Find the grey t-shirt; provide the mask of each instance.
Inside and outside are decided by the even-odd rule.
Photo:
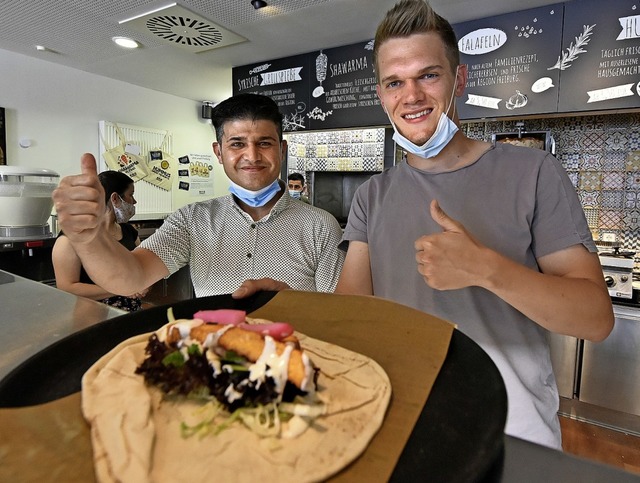
[[[447,214],[462,223],[469,232],[484,245],[537,271],[537,258],[577,244],[583,244],[592,252],[596,248],[574,188],[559,162],[545,151],[500,144],[492,148],[471,165],[450,172],[432,173],[419,170],[403,163],[374,176],[359,188],[355,195],[342,243],[355,240],[368,243],[374,294],[418,309],[453,322],[487,352],[499,369],[507,387],[509,406],[506,433],[560,449],[561,438],[557,412],[559,401],[556,383],[551,365],[547,331],[487,290],[476,287],[445,291],[432,290],[417,271],[414,243],[421,236],[443,231],[431,218],[429,207],[431,200],[436,199]]]

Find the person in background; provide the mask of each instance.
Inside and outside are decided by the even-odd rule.
[[[188,265],[196,297],[234,292],[247,279],[278,280],[277,287],[289,286],[302,290],[332,292],[336,286],[345,255],[338,247],[342,232],[336,219],[327,212],[313,206],[293,201],[279,176],[286,149],[286,142],[282,138],[282,115],[276,103],[268,97],[254,94],[240,94],[223,101],[213,109],[212,118],[217,140],[213,145],[213,150],[229,179],[231,194],[185,206],[167,217],[160,228],[131,253],[110,237],[101,221],[104,210],[103,190],[97,178],[94,156],[85,153],[81,160],[82,175],[64,177],[52,195],[59,223],[92,279],[108,290],[123,294],[136,292]]]
[[[377,78],[377,93],[395,131],[394,139],[407,153],[406,161],[370,178],[356,190],[341,245],[348,250],[336,293],[373,295],[395,301],[452,322],[487,352],[501,373],[508,394],[507,434],[561,450],[561,435],[558,417],[559,396],[551,364],[548,334],[552,332],[598,342],[609,335],[614,325],[613,309],[593,240],[575,189],[561,165],[551,154],[539,149],[489,143],[468,138],[461,131],[454,98],[463,95],[467,79],[467,65],[460,65],[456,36],[449,22],[437,14],[425,0],[401,0],[387,13],[376,31],[373,59]],[[245,281],[241,295],[278,287],[264,281]]]
[[[299,173],[295,172],[288,175],[288,185],[289,195],[293,198],[299,199],[306,203],[310,203],[308,197],[303,194],[305,183],[305,179],[303,175]]]
[[[142,306],[142,299],[148,290],[144,288],[129,296],[116,295],[93,282],[86,272],[78,255],[68,237],[62,232],[58,237],[53,247],[52,256],[57,288],[76,295],[100,301],[106,304],[128,311],[138,311]],[[104,229],[112,238],[128,250],[134,250],[140,243],[137,230],[128,222],[135,214],[134,182],[129,176],[117,171],[106,171],[98,174],[98,179],[103,189],[106,209],[101,221]]]

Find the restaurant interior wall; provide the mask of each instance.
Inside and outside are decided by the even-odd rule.
[[[489,141],[493,133],[517,131],[516,122],[524,122],[527,131],[551,130],[556,143],[556,156],[567,172],[576,189],[595,240],[607,239],[612,233],[625,250],[640,252],[640,113],[631,112],[553,118],[494,120],[462,123],[462,129],[469,137]],[[636,254],[636,269],[640,259]]]
[[[287,174],[295,172],[302,174],[306,180],[306,193],[313,204],[317,204],[314,188],[315,181],[321,173],[335,173],[333,178],[337,183],[335,189],[342,192],[345,186],[349,186],[348,193],[357,185],[362,183],[367,174],[371,175],[380,172],[385,168],[393,166],[397,155],[390,126],[370,128],[284,133],[284,138],[288,141]],[[320,207],[327,209],[343,224],[347,221],[339,219],[346,216],[342,211],[347,210],[351,203],[350,200],[339,201],[340,195],[336,193],[336,199],[326,201],[326,205],[320,203]],[[328,208],[336,203],[343,205],[338,212]],[[329,177],[324,177],[324,182],[328,181]],[[326,192],[330,185],[325,185]],[[336,177],[339,173],[343,179]]]
[[[105,119],[171,131],[174,137],[174,154],[179,155],[193,153],[212,154],[211,142],[215,139],[212,125],[200,116],[201,103],[152,90],[0,49],[0,106],[5,107],[7,144],[7,165],[52,169],[62,176],[79,173],[79,156],[86,151],[99,156],[99,121]],[[228,183],[221,166],[215,161],[214,166],[214,196],[226,194]],[[181,192],[175,199],[174,209],[195,200]],[[31,139],[31,147],[20,148],[20,139]]]

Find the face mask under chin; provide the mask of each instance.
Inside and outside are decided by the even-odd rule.
[[[277,179],[268,186],[257,191],[248,190],[238,185],[230,180],[229,191],[244,203],[252,207],[259,207],[263,206],[271,200],[281,189]]]
[[[410,153],[425,159],[432,158],[439,154],[455,135],[459,128],[447,114],[452,105],[455,94],[457,76],[459,67],[456,70],[456,75],[451,96],[446,112],[442,112],[438,121],[438,124],[433,134],[423,145],[419,146],[415,144],[401,134],[389,116],[390,121],[394,131],[393,139],[397,144]]]
[[[397,144],[410,153],[425,159],[434,157],[441,152],[454,136],[458,130],[458,126],[443,112],[440,117],[437,128],[431,138],[425,142],[422,146],[418,146],[400,134],[395,125],[392,123],[394,131],[393,139]]]

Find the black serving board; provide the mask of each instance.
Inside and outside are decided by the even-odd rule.
[[[415,481],[478,482],[498,481],[502,469],[507,402],[506,390],[498,369],[486,353],[468,337],[456,329],[453,333],[446,358],[425,405],[389,481],[396,482]],[[46,403],[80,391],[82,376],[97,360],[121,342],[137,335],[153,331],[166,324],[168,305],[153,308],[113,318],[73,334],[55,343],[23,362],[0,381],[0,407],[21,407]],[[273,298],[277,292],[261,292],[249,298],[237,300],[228,295],[205,297],[170,304],[176,318],[191,318],[197,310],[224,308],[244,310],[249,313],[259,308]]]

